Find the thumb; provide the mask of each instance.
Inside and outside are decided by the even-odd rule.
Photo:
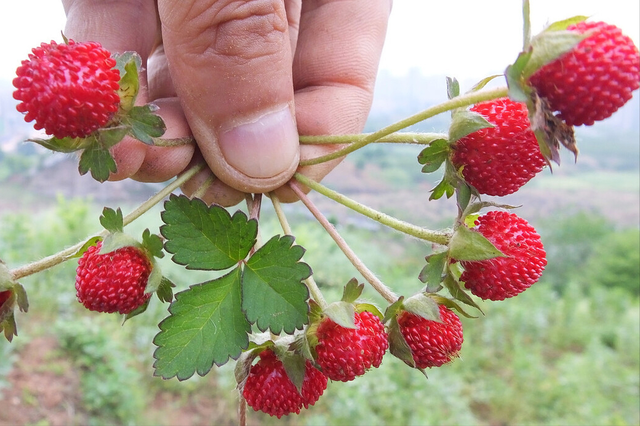
[[[283,0],[253,0],[240,2],[229,0],[159,0],[158,5],[164,45],[175,89],[182,103],[183,109],[203,156],[216,176],[231,187],[244,192],[268,192],[283,185],[295,173],[299,160],[298,136],[293,105],[292,60],[291,44],[288,33],[288,22]]]

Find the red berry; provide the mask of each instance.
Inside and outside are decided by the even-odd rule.
[[[398,318],[401,333],[411,350],[414,361],[417,367],[422,369],[442,366],[457,357],[463,342],[463,333],[461,321],[455,313],[444,306],[439,306],[441,322],[426,319],[418,315],[405,311],[400,314]]]
[[[14,98],[21,101],[17,106],[18,111],[26,114],[24,118],[27,122],[35,120],[35,130],[45,129],[46,133],[57,138],[72,137],[85,137],[105,125],[117,111],[120,100],[117,91],[119,87],[120,74],[118,70],[113,68],[117,64],[109,52],[96,42],[77,43],[69,39],[68,44],[44,43],[39,47],[33,49],[28,60],[24,60],[16,72],[18,76],[12,81],[15,87]]]
[[[372,367],[378,368],[388,347],[388,336],[381,321],[377,315],[367,311],[355,313],[355,329],[342,327],[329,318],[323,319],[317,330],[318,343],[315,349],[317,354],[317,362],[326,376],[332,380],[345,382],[350,381],[363,374]]]
[[[140,249],[130,246],[124,247],[105,254],[98,254],[103,243],[99,242],[94,246],[90,247],[83,255],[78,262],[76,281],[77,299],[89,310],[109,313],[118,312],[122,314],[128,314],[142,305],[150,298],[151,294],[144,292],[153,266],[149,259]]]
[[[0,291],[0,308],[11,296],[11,292],[10,290]]]
[[[268,349],[260,353],[260,360],[252,366],[244,386],[243,395],[249,405],[256,411],[262,411],[272,416],[280,417],[293,413],[298,414],[303,406],[307,408],[315,403],[326,389],[328,378],[318,370],[307,360],[301,394],[287,375],[283,365],[272,350]]]
[[[479,193],[495,196],[503,196],[515,192],[544,168],[545,161],[540,151],[536,137],[530,127],[526,104],[513,102],[506,97],[474,105],[470,110],[477,112],[495,126],[479,130],[461,138],[453,144],[452,164],[457,168],[463,167],[462,173],[466,182],[475,187]]]
[[[596,121],[602,120],[610,116],[628,101],[632,96],[632,92],[640,87],[640,54],[633,41],[615,26],[600,22],[581,22],[570,26],[567,29],[582,33],[592,30],[593,34],[583,40],[571,51],[536,71],[530,78],[530,82],[535,88],[540,96],[546,98],[552,110],[558,111],[561,118],[569,125],[591,125]]]
[[[501,257],[480,261],[462,261],[464,271],[460,279],[465,283],[465,287],[478,297],[496,301],[515,296],[528,288],[539,279],[547,263],[546,254],[540,237],[534,228],[525,220],[514,214],[502,211],[492,211],[476,219],[475,229],[495,245],[506,257]]]

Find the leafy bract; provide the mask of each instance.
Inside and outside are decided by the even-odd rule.
[[[116,163],[108,149],[96,143],[84,150],[80,158],[78,170],[80,174],[83,175],[89,171],[94,179],[100,182],[104,182],[108,179],[110,174],[117,171]]]
[[[311,269],[307,264],[300,261],[305,251],[301,246],[293,245],[294,237],[286,235],[272,237],[267,243],[254,253],[246,263],[243,274],[242,296],[243,295],[242,307],[249,321],[256,324],[262,332],[268,328],[273,334],[278,334],[282,331],[288,334],[294,333],[295,329],[300,329],[308,322],[309,308],[307,302],[309,295],[308,289],[301,281],[311,276]]]
[[[166,379],[173,377],[184,380],[197,373],[201,376],[207,374],[214,364],[221,365],[227,362],[230,358],[237,359],[249,343],[248,336],[250,326],[241,310],[241,270],[237,267],[221,278],[193,286],[177,294],[169,309],[170,315],[159,324],[161,330],[154,339],[154,344],[158,346],[154,353],[155,363],[154,362],[155,374]]]
[[[184,265],[189,269],[212,270],[226,270],[245,258],[255,243],[257,232],[257,223],[254,219],[248,220],[246,215],[238,210],[232,217],[222,206],[214,205],[209,207],[202,201],[198,199],[190,199],[183,195],[179,196],[172,195],[169,200],[165,202],[165,209],[161,215],[164,224],[160,229],[161,234],[166,238],[165,247],[166,251],[173,254],[172,259],[175,263]]]

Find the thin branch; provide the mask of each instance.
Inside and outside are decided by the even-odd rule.
[[[398,143],[411,144],[428,145],[434,141],[440,139],[447,139],[449,135],[442,133],[427,133],[405,132],[395,132],[373,142],[374,143]],[[372,133],[364,133],[362,134],[330,135],[304,136],[299,136],[300,144],[345,144],[358,142],[370,136]]]

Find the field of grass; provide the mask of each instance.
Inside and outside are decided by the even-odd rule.
[[[248,424],[360,425],[437,425],[448,424],[481,425],[635,425],[640,423],[640,305],[638,295],[640,279],[637,229],[619,229],[601,218],[586,215],[540,224],[543,236],[565,232],[561,238],[549,238],[548,251],[555,254],[542,281],[518,297],[507,301],[480,304],[486,315],[463,320],[465,336],[461,357],[450,365],[428,371],[428,379],[388,354],[380,368],[350,383],[331,383],[316,405],[298,415],[279,420],[250,410]],[[60,405],[67,408],[63,424],[140,425],[234,424],[236,418],[233,363],[212,370],[205,378],[195,377],[183,382],[153,378],[152,340],[167,309],[154,299],[147,312],[123,325],[117,316],[90,313],[75,301],[74,281],[76,261],[70,261],[47,272],[22,280],[32,302],[29,314],[18,314],[19,335],[12,344],[0,342],[0,386],[7,400],[14,401],[16,410],[32,413],[23,424],[55,424],[52,410],[46,410],[44,389],[54,389],[56,381],[69,384]],[[30,215],[7,213],[0,216],[0,257],[12,267],[48,255],[98,230],[99,207],[86,202],[59,199],[56,207]],[[388,231],[337,224],[347,241],[383,281],[400,293],[410,295],[421,289],[417,275],[430,248],[418,241],[403,238]],[[315,277],[329,301],[338,299],[345,282],[357,274],[320,227],[292,209],[290,220],[298,243],[306,248],[305,260],[313,267]],[[201,279],[166,260],[162,260],[163,271],[182,289]],[[126,230],[137,236],[145,226],[155,232],[159,224],[158,209]],[[596,249],[621,234],[626,242],[624,253]],[[266,214],[261,232],[266,236],[279,232],[274,219]],[[5,410],[0,413],[0,425],[16,424]],[[28,380],[16,372],[48,379],[46,383]],[[368,289],[364,297],[380,304],[380,299]],[[591,267],[588,277],[584,273],[585,265],[598,264]],[[603,278],[614,274],[614,281]]]

